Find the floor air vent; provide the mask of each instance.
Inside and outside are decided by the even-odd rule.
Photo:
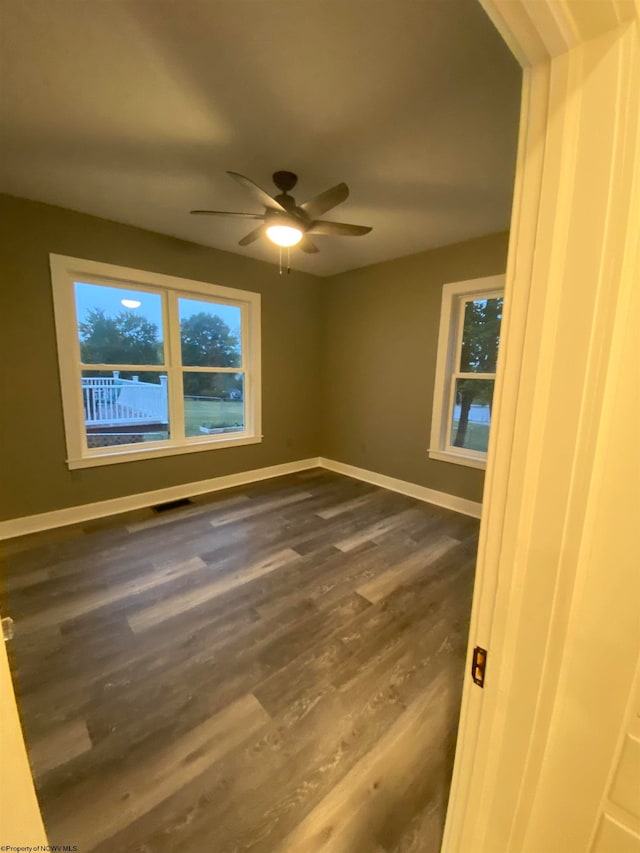
[[[151,509],[157,513],[161,513],[172,510],[178,509],[192,505],[193,501],[188,498],[184,498],[152,506]]]

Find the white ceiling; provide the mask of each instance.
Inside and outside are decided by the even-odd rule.
[[[0,139],[0,191],[47,202],[273,262],[279,251],[265,240],[244,249],[236,244],[254,223],[189,216],[191,207],[261,212],[247,192],[225,174],[226,169],[241,172],[275,194],[270,175],[276,169],[294,170],[300,177],[294,195],[299,203],[343,180],[350,186],[351,197],[324,218],[373,226],[372,234],[360,238],[318,237],[319,255],[291,254],[294,268],[326,275],[508,228],[514,172],[521,76],[519,67],[476,0],[0,0]]]

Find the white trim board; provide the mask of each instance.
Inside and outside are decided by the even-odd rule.
[[[6,539],[87,521],[107,516],[152,506],[156,504],[207,493],[298,472],[320,466],[317,457],[226,475],[102,501],[74,506],[48,512],[8,520],[0,522],[0,540]]]
[[[319,465],[324,468],[393,491],[409,496],[416,499],[442,507],[476,518],[480,518],[483,504],[435,490],[396,478],[378,473],[326,458],[320,457]]]
[[[0,521],[0,541],[46,530],[84,522],[137,509],[145,508],[156,504],[229,488],[314,468],[321,467],[430,503],[478,518],[481,511],[481,504],[401,480],[322,457],[316,457],[173,486],[165,488],[18,518]]]

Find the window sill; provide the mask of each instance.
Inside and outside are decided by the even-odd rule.
[[[440,461],[452,463],[482,470],[486,470],[486,459],[475,458],[463,454],[455,453],[450,451],[434,450],[428,450],[429,458]]]
[[[262,436],[247,436],[231,438],[225,436],[212,439],[193,441],[180,445],[150,446],[148,448],[132,447],[106,453],[97,452],[83,457],[67,459],[67,465],[70,470],[151,459],[209,450],[260,443],[262,442]]]

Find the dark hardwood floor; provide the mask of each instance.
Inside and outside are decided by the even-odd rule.
[[[194,851],[275,851],[361,853],[439,850],[454,754],[477,542],[478,521],[319,469],[196,498],[189,507],[156,514],[149,510],[4,543],[2,613],[15,619],[15,638],[9,645],[15,686],[40,801],[51,844],[78,844],[78,851]]]

